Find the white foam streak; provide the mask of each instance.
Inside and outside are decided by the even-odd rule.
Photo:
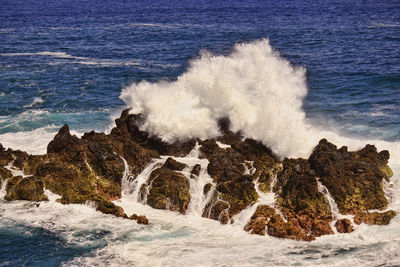
[[[49,56],[57,58],[77,59],[88,59],[85,57],[79,57],[73,56],[65,52],[58,52],[44,51],[42,52],[31,52],[13,53],[4,53],[0,54],[0,55],[5,56],[45,56]]]
[[[198,215],[196,216],[202,217],[203,211],[211,196],[211,191],[205,196],[203,191],[204,187],[207,183],[213,184],[212,178],[210,176],[207,171],[207,167],[210,162],[206,159],[199,159],[200,147],[197,143],[193,150],[185,157],[174,157],[174,159],[178,161],[187,165],[187,166],[181,173],[188,179],[190,186],[190,190],[191,200],[188,207],[187,214]],[[193,168],[197,164],[201,166],[200,172],[198,176],[192,175],[191,172]]]
[[[4,198],[6,194],[6,188],[9,178],[6,179],[1,181],[2,183],[1,182],[0,195],[0,200],[4,200]]]
[[[223,149],[231,148],[231,145],[228,145],[218,141],[216,142],[219,147]]]
[[[140,197],[141,190],[143,185],[145,185],[148,181],[152,172],[156,169],[162,166],[168,157],[163,157],[160,159],[155,159],[136,177],[134,177],[127,172],[127,168],[129,168],[126,161],[124,159],[125,169],[124,175],[122,181],[122,191],[123,195],[128,197],[134,202],[138,202]]]
[[[111,66],[119,66],[123,65],[128,66],[138,66],[142,64],[137,60],[122,60],[106,59],[102,59],[86,57],[74,56],[69,54],[65,52],[60,52],[44,51],[42,52],[33,52],[11,53],[4,53],[0,54],[2,56],[44,56],[51,57],[59,59],[69,59],[68,63],[88,65],[93,65],[106,66],[104,67]],[[50,63],[53,64],[55,63]]]
[[[49,201],[55,203],[56,201],[57,200],[62,198],[63,197],[59,195],[54,193],[47,189],[44,189],[44,194],[48,197]]]

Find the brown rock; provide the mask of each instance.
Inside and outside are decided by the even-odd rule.
[[[396,212],[392,211],[394,210],[388,210],[390,211],[382,212],[365,212],[359,213],[355,216],[354,221],[357,225],[358,224],[364,223],[369,224],[385,225],[389,224],[391,219],[396,216]]]
[[[373,209],[383,210],[387,207],[388,201],[385,197],[382,187],[382,179],[389,179],[388,175],[392,173],[390,169],[387,165],[389,155],[388,151],[377,152],[376,147],[371,145],[367,145],[361,150],[354,152],[348,152],[346,146],[339,149],[325,139],[322,139],[319,144],[314,150],[308,161],[310,165],[315,171],[320,180],[328,189],[330,193],[335,200],[341,213],[344,214],[358,214]]]
[[[339,233],[349,233],[354,231],[354,227],[352,225],[350,220],[346,219],[339,219],[334,225]]]
[[[183,163],[179,162],[174,159],[170,157],[169,157],[164,164],[163,167],[168,168],[172,170],[178,171],[182,171],[183,169],[187,167],[187,165]]]
[[[128,218],[134,220],[139,224],[141,224],[148,225],[149,223],[148,219],[145,217],[147,216],[141,215],[142,216],[135,214],[132,215]]]
[[[185,213],[189,205],[191,196],[189,190],[190,188],[189,183],[185,176],[172,170],[168,168],[163,167],[153,171],[150,177],[149,182],[147,186],[151,186],[147,200],[147,204],[154,208],[161,209],[165,209],[173,211],[178,211],[183,214]]]
[[[47,201],[48,199],[44,192],[43,188],[44,186],[42,181],[33,176],[23,178],[20,176],[15,176],[17,177],[10,178],[7,184],[6,189],[6,194],[5,199],[8,201],[18,200],[41,201]]]
[[[245,225],[244,230],[249,232],[252,234],[265,235],[266,233],[266,228],[267,224],[271,218],[275,215],[275,210],[269,206],[267,205],[259,205],[254,213],[251,218],[249,222]]]
[[[52,141],[48,144],[47,151],[47,153],[59,153],[64,151],[67,152],[72,150],[76,150],[76,148],[82,144],[82,142],[78,137],[70,135],[69,127],[66,123],[59,131]]]
[[[191,171],[191,175],[190,177],[194,179],[199,176],[201,170],[201,166],[200,164],[196,164],[195,167],[194,165]]]

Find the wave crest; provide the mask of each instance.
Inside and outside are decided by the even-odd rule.
[[[220,117],[229,117],[233,131],[242,130],[246,136],[261,140],[279,155],[283,156],[290,155],[293,150],[298,151],[304,142],[302,133],[306,131],[305,114],[301,107],[307,92],[305,69],[300,67],[294,67],[270,46],[268,38],[255,42],[236,45],[232,53],[228,56],[217,56],[203,51],[199,58],[192,61],[188,70],[173,82],[164,81],[153,83],[145,81],[134,83],[122,91],[121,98],[131,109],[131,113],[141,113],[146,117],[142,129],[157,135],[168,142],[194,137],[203,138],[211,138],[219,135],[217,121]]]
[[[141,129],[161,137],[164,141],[171,142],[193,138],[213,138],[219,135],[217,121],[223,117],[228,117],[231,122],[231,130],[236,131],[241,130],[244,136],[262,141],[269,148],[280,157],[308,157],[320,139],[325,138],[339,146],[346,145],[352,150],[359,149],[367,143],[376,144],[379,149],[389,149],[392,154],[392,162],[400,158],[400,142],[391,143],[380,140],[361,140],[354,138],[346,138],[334,132],[321,129],[307,120],[302,105],[308,91],[305,68],[292,66],[289,62],[281,57],[271,46],[267,38],[254,42],[235,45],[232,53],[227,56],[213,55],[205,51],[198,58],[191,61],[188,70],[174,81],[163,81],[152,83],[145,81],[133,84],[123,89],[120,98],[131,108],[131,113],[141,113],[144,117],[144,122]]]

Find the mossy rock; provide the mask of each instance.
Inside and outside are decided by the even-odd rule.
[[[382,212],[364,212],[357,214],[354,218],[354,222],[357,224],[365,223],[366,224],[388,225],[390,222],[392,218],[396,216],[396,212],[392,210],[388,210],[390,211]]]
[[[275,215],[275,209],[267,205],[259,205],[254,213],[251,218],[249,222],[245,225],[244,230],[249,232],[252,234],[265,235],[266,233],[266,228],[267,224],[271,218]]]
[[[16,176],[9,179],[6,187],[6,191],[5,200],[10,201],[17,200],[40,201],[48,201],[48,197],[44,193],[43,187],[44,185],[42,181],[33,176],[23,178],[20,176]]]
[[[221,199],[228,202],[230,206],[229,209],[229,213],[231,217],[237,214],[241,211],[257,201],[259,197],[254,187],[251,176],[242,176],[234,180],[224,183],[220,183],[217,185],[217,189],[220,193]]]
[[[324,195],[318,191],[318,186],[316,178],[311,169],[307,161],[303,159],[285,159],[283,162],[283,170],[278,176],[275,190],[277,194],[277,205],[285,207],[297,213],[304,213],[311,217],[315,217],[330,219],[332,215],[329,205],[326,202]]]
[[[10,170],[6,169],[7,168],[0,167],[0,182],[12,177],[13,176]]]
[[[105,179],[98,179],[97,182],[97,188],[96,188],[98,193],[102,193],[106,194],[109,198],[109,199],[113,200],[117,199],[121,197],[121,185],[118,183]]]
[[[149,182],[148,187],[151,183],[151,188],[147,197],[147,204],[155,208],[160,209],[167,209],[173,211],[178,211],[183,214],[185,213],[187,209],[191,199],[190,192],[190,186],[187,178],[180,173],[178,173],[168,168],[160,168],[152,172]]]
[[[393,172],[391,168],[388,165],[378,166],[379,169],[382,173],[384,177],[387,181],[393,176]]]
[[[389,203],[385,196],[382,185],[383,179],[389,180],[393,173],[391,169],[387,165],[389,157],[389,152],[385,150],[379,153],[374,145],[366,145],[363,149],[353,152],[348,152],[346,146],[339,149],[325,139],[322,139],[314,150],[308,161],[322,182],[328,189],[331,195],[337,203],[339,210],[342,214],[360,214],[374,209],[381,210],[386,209]]]

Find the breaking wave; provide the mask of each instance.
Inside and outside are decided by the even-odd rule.
[[[250,43],[236,44],[231,54],[227,56],[213,54],[203,51],[198,58],[191,61],[188,70],[174,81],[161,81],[153,83],[145,81],[134,83],[123,89],[120,98],[131,108],[131,113],[142,113],[145,119],[141,129],[161,137],[164,141],[171,142],[192,138],[212,138],[219,135],[218,120],[223,117],[228,117],[231,122],[231,130],[236,131],[241,130],[245,136],[260,140],[280,157],[307,157],[321,138],[326,138],[338,145],[348,145],[350,149],[357,149],[369,142],[376,144],[381,149],[391,149],[394,154],[399,153],[400,149],[400,143],[390,143],[379,140],[362,140],[346,138],[334,132],[321,129],[306,119],[306,114],[302,108],[304,100],[308,92],[306,77],[306,69],[302,67],[294,67],[275,50],[271,46],[267,38]],[[394,158],[400,158],[398,154]]]

